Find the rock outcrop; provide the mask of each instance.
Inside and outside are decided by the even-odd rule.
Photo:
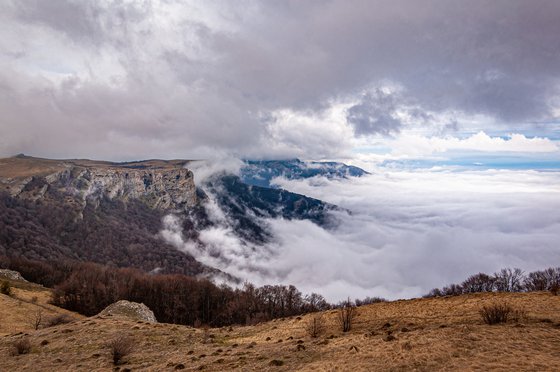
[[[51,161],[43,159],[37,160],[26,157],[5,159],[4,173],[14,172],[15,177],[10,177],[0,174],[0,189],[7,191],[14,197],[36,200],[43,198],[49,189],[56,190],[63,195],[68,195],[82,201],[84,206],[86,201],[95,201],[102,197],[124,201],[132,199],[139,199],[150,207],[165,210],[183,210],[197,205],[196,188],[192,172],[184,167],[184,164],[176,162],[154,161],[131,163],[113,163],[86,161]],[[42,173],[34,172],[26,172],[31,166],[40,161],[48,163],[40,168]]]
[[[27,282],[21,275],[18,271],[16,271],[5,269],[0,269],[0,278]]]
[[[139,320],[153,323],[157,323],[157,321],[154,314],[147,306],[142,303],[131,302],[126,300],[121,300],[117,302],[110,305],[97,315],[102,316],[109,316],[124,317],[129,319],[138,321]]]
[[[85,168],[77,167],[46,177],[47,183],[57,185],[66,191],[80,196],[84,199],[95,199],[101,196],[106,196],[110,198],[126,201],[130,199],[140,199],[152,208],[163,209],[183,209],[194,206],[196,202],[196,189],[191,171],[183,168],[169,169],[141,169],[143,170],[104,168]]]

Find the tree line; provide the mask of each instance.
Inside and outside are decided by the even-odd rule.
[[[180,274],[149,274],[134,268],[116,268],[89,262],[88,263],[67,261],[55,262],[36,261],[18,257],[0,256],[0,266],[18,271],[28,280],[54,289],[52,304],[88,316],[95,315],[112,303],[122,299],[146,304],[153,311],[158,321],[196,326],[205,324],[211,326],[221,326],[235,324],[249,324],[272,319],[328,309],[332,307],[320,294],[304,295],[293,285],[266,285],[259,288],[247,282],[240,288],[234,288],[224,285],[219,286],[206,279],[201,279]]]
[[[451,284],[442,288],[436,288],[431,290],[425,297],[432,297],[467,294],[467,293],[488,292],[520,292],[543,291],[550,291],[556,293],[560,290],[560,267],[552,268],[536,271],[527,274],[518,268],[505,268],[491,275],[480,273],[471,276],[459,284]]]

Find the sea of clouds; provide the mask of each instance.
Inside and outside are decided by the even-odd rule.
[[[519,267],[527,271],[558,265],[560,261],[560,173],[522,170],[484,170],[478,171],[442,168],[403,170],[378,167],[369,176],[345,179],[328,179],[321,177],[300,180],[274,179],[275,183],[285,189],[329,202],[346,209],[332,212],[339,222],[337,228],[326,230],[308,221],[270,219],[266,221],[274,236],[273,242],[261,247],[238,238],[226,213],[221,210],[211,194],[207,209],[215,224],[199,234],[204,247],[185,240],[181,235],[180,216],[166,216],[162,236],[182,250],[191,253],[202,262],[254,284],[293,284],[305,293],[318,292],[331,301],[370,296],[379,296],[391,299],[421,296],[433,288],[460,281],[477,272],[491,273],[505,267]],[[209,167],[198,168],[198,173],[207,178]]]

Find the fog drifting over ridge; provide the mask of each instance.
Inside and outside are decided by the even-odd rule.
[[[391,299],[421,296],[432,288],[463,280],[469,275],[479,272],[491,273],[503,267],[513,266],[528,270],[545,268],[559,261],[560,211],[560,174],[555,172],[494,170],[480,171],[457,171],[438,169],[399,170],[379,168],[373,174],[358,178],[328,180],[322,177],[299,180],[276,179],[275,183],[288,190],[317,198],[350,210],[351,214],[341,211],[333,212],[340,222],[336,229],[328,231],[308,221],[268,220],[276,241],[263,247],[247,244],[236,237],[215,203],[209,202],[209,208],[218,226],[201,232],[201,240],[208,244],[208,250],[202,251],[181,238],[179,229],[173,227],[173,221],[167,217],[164,237],[203,262],[256,284],[295,284],[301,291],[322,293],[332,302],[348,297],[382,296]]]

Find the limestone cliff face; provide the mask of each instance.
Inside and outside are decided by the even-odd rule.
[[[126,201],[130,199],[140,199],[152,208],[163,209],[183,209],[194,206],[196,202],[196,190],[193,178],[192,172],[186,169],[145,169],[141,170],[125,169],[90,168],[83,169],[77,168],[72,169],[47,177],[47,181],[54,180],[52,184],[61,186],[68,192],[79,195],[83,198],[95,199],[101,196],[105,196],[114,199]]]
[[[86,166],[82,164],[68,163],[59,163],[60,167],[51,173],[22,177],[0,179],[0,185],[13,196],[35,200],[42,198],[50,187],[66,195],[71,196],[78,200],[94,202],[101,197],[107,197],[111,199],[126,201],[133,199],[139,199],[152,208],[167,210],[184,210],[197,204],[196,189],[192,172],[180,166],[169,166],[155,167],[139,165],[131,166],[108,166],[104,164],[97,166]]]

